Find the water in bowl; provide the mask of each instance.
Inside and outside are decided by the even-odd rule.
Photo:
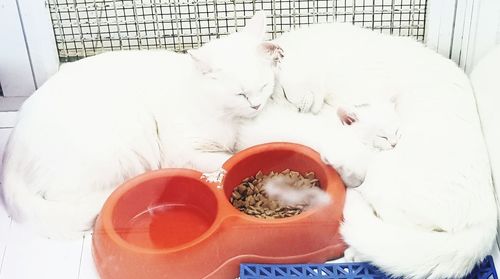
[[[195,239],[207,231],[212,222],[208,216],[200,208],[187,204],[169,204],[165,205],[157,205],[139,214],[129,221],[129,226],[125,232],[121,233],[122,237],[128,242],[135,245],[146,248],[173,248],[180,245],[185,244]]]

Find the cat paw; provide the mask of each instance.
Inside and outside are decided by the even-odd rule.
[[[317,114],[322,110],[323,106],[324,103],[322,102],[314,102],[312,106],[311,107],[310,111],[314,114]]]
[[[310,92],[307,93],[309,94],[306,94],[302,97],[300,101],[297,105],[298,111],[302,113],[306,113],[311,111],[314,104],[314,95]]]
[[[320,152],[321,159],[324,163],[333,167],[340,176],[342,180],[346,187],[354,188],[360,186],[364,181],[366,173],[366,166],[362,163],[364,158],[357,158],[359,157],[354,155],[345,153],[340,150],[337,152],[333,152],[328,149],[322,149],[322,152]],[[333,156],[327,154],[334,154]]]
[[[355,171],[348,168],[340,163],[330,160],[325,156],[322,153],[321,158],[321,159],[324,163],[333,167],[341,177],[346,187],[353,188],[360,186],[364,181],[365,176],[363,172],[359,171]]]
[[[359,262],[363,261],[362,257],[360,255],[354,248],[350,247],[344,251],[344,255],[343,260],[344,258],[345,262]]]
[[[364,181],[364,175],[361,175],[354,172],[345,172],[345,171],[341,173],[342,180],[343,180],[346,187],[353,188],[359,187]]]

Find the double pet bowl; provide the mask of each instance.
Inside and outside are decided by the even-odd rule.
[[[96,223],[93,236],[93,254],[97,269],[102,279],[170,278],[179,279],[201,278],[232,279],[239,275],[239,263],[319,263],[341,256],[345,248],[338,231],[341,220],[345,194],[344,186],[335,170],[322,162],[318,153],[305,146],[289,143],[271,143],[253,147],[237,153],[224,164],[219,181],[210,182],[199,172],[187,169],[165,169],[146,173],[128,181],[118,188],[107,200]],[[292,217],[277,219],[259,219],[241,212],[230,203],[231,192],[244,179],[258,173],[280,172],[288,168],[301,173],[314,172],[322,187],[331,197],[331,202],[326,206],[315,208]]]

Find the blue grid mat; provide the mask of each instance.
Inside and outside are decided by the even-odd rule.
[[[340,263],[336,264],[285,264],[281,265],[267,264],[240,264],[240,279],[285,279],[289,278],[296,279],[304,278],[311,279],[317,278],[318,279],[385,279],[391,278],[368,263]],[[498,279],[492,256],[487,256],[480,265],[479,265],[464,279]]]

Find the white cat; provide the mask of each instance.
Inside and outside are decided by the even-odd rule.
[[[358,104],[351,107],[347,107],[344,105],[337,106],[337,114],[339,118],[344,125],[352,125],[354,130],[362,142],[367,146],[371,146],[375,149],[382,150],[390,150],[396,146],[401,136],[399,129],[400,127],[400,119],[393,101],[380,101],[363,104]]]
[[[395,147],[399,138],[399,118],[392,102],[377,102],[355,106],[340,106],[336,109],[330,106],[325,106],[323,110],[317,115],[301,113],[287,105],[277,102],[275,98],[258,117],[245,122],[240,129],[237,149],[242,149],[254,145],[268,142],[279,141],[293,142],[309,146],[320,152],[328,163],[334,166],[341,176],[347,187],[358,187],[364,179],[367,166],[374,156],[381,151],[391,150]]]
[[[138,51],[106,53],[66,65],[25,102],[19,113],[19,119],[6,147],[3,164],[3,195],[8,211],[16,221],[25,221],[46,236],[71,238],[90,228],[104,201],[115,188],[127,179],[145,171],[166,167],[187,167],[205,171],[216,170],[228,158],[235,142],[238,126],[241,119],[253,117],[262,109],[273,90],[277,60],[281,57],[280,49],[275,44],[263,41],[265,30],[265,16],[259,12],[242,31],[211,42],[184,55],[165,51]]]
[[[312,26],[286,34],[277,40],[286,54],[282,64],[279,79],[283,86],[281,89],[300,111],[312,111],[321,114],[324,104],[372,102],[376,100],[389,100],[397,96],[397,110],[401,120],[402,135],[393,151],[377,153],[368,164],[358,153],[345,155],[355,162],[342,171],[347,174],[349,167],[357,174],[366,173],[363,184],[355,189],[348,189],[341,232],[349,248],[346,252],[346,258],[371,261],[393,277],[416,278],[462,278],[489,253],[496,236],[497,214],[488,158],[482,136],[472,91],[467,77],[453,62],[408,39],[388,36],[342,24]],[[320,149],[328,160],[334,160],[340,153],[327,153],[329,149]],[[321,142],[325,139],[319,133],[314,139]],[[273,140],[276,131],[266,131]],[[325,133],[330,129],[322,122]]]
[[[279,44],[287,55],[281,63],[278,79],[288,100],[297,106],[300,111],[318,113],[325,102],[334,105],[341,103],[353,104],[366,103],[383,99],[388,100],[394,98],[409,88],[415,89],[426,85],[427,80],[414,79],[413,73],[427,70],[426,62],[434,53],[409,38],[384,36],[376,32],[344,23],[313,25],[285,33],[273,41]],[[402,62],[408,59],[407,48],[419,48],[423,49],[411,61],[420,61],[420,63],[413,63],[411,68],[407,66]],[[434,78],[431,71],[426,77],[430,79]]]

